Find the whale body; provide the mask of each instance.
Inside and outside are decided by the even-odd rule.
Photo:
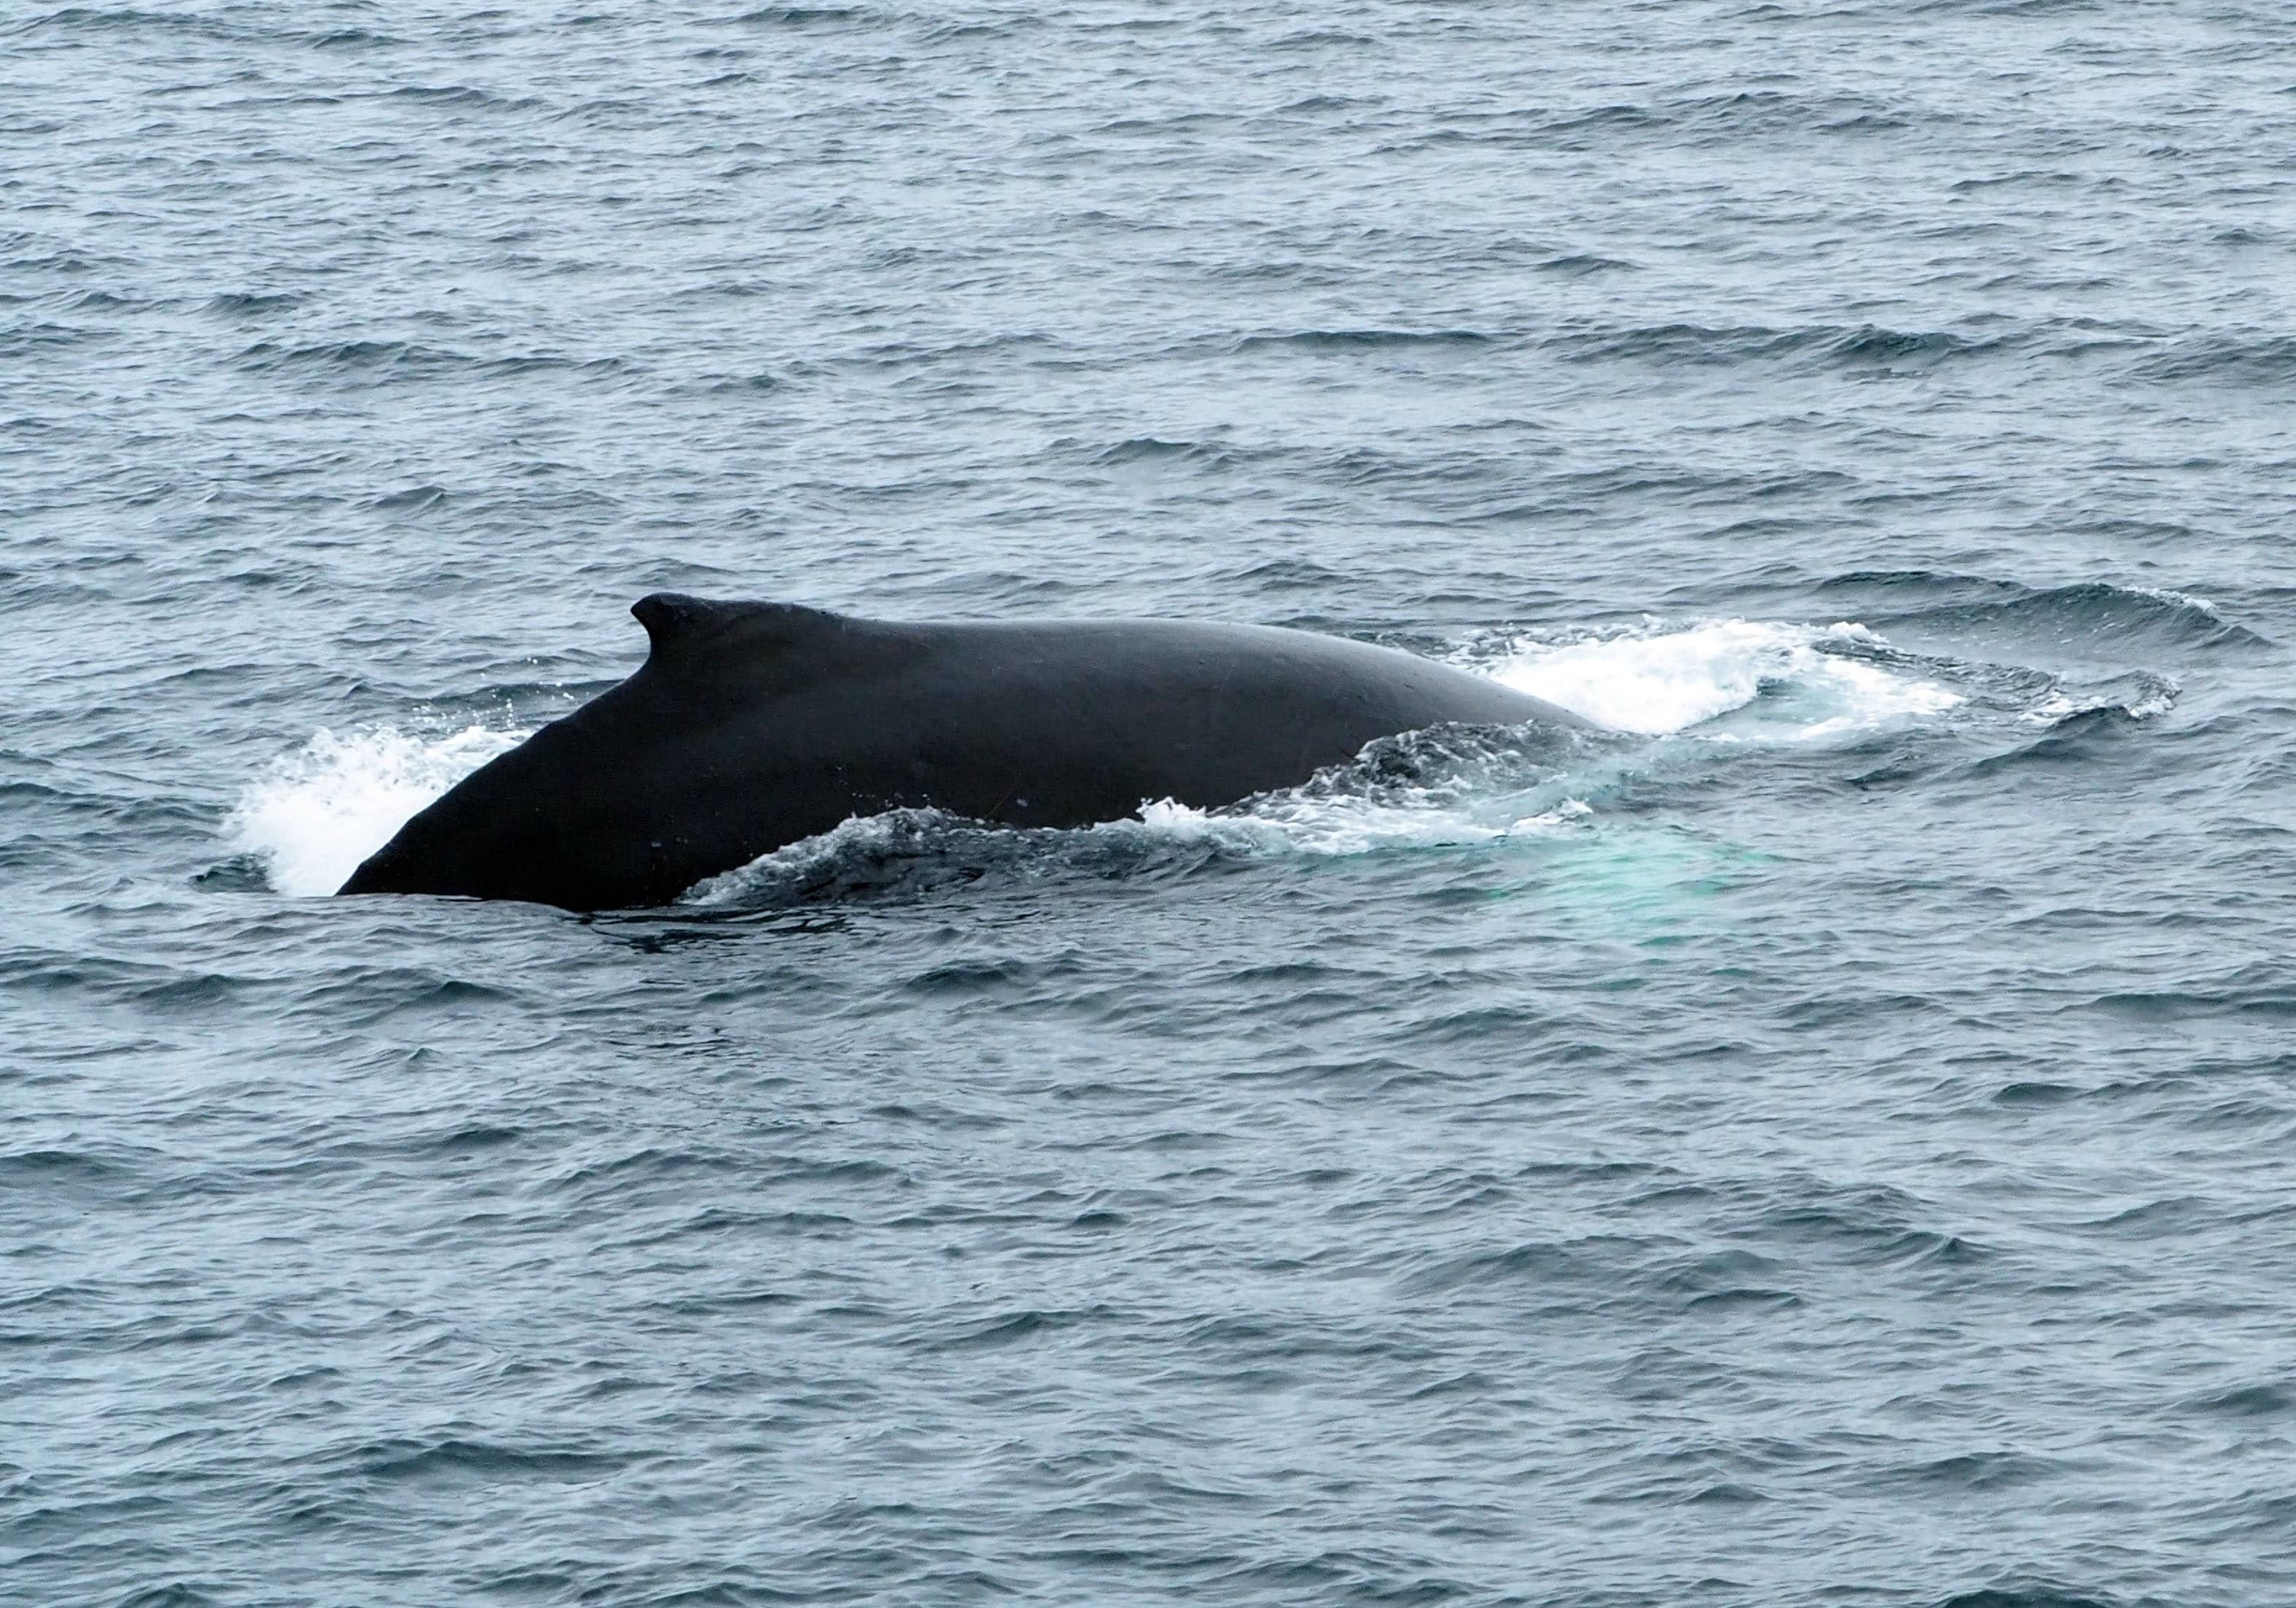
[[[651,643],[647,661],[624,681],[482,767],[411,819],[342,885],[341,894],[417,893],[528,900],[582,911],[664,905],[697,882],[858,816],[913,807],[1012,826],[1078,826],[1122,818],[1160,799],[1208,808],[1302,782],[1379,738],[1440,724],[1587,726],[1579,717],[1493,681],[1397,650],[1284,628],[1160,620],[903,623],[864,619],[790,604],[652,595],[632,606]]]

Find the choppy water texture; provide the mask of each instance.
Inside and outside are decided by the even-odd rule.
[[[2296,1598],[2296,1017],[2292,515],[2296,515],[2296,22],[2261,4],[1099,4],[1063,9],[153,4],[13,7],[0,24],[0,821],[9,919],[0,935],[0,1597],[21,1603],[803,1602],[2239,1604]],[[662,586],[914,618],[1163,615],[1308,625],[1450,658],[1597,715],[1617,736],[1411,739],[1288,795],[1032,837],[917,815],[857,822],[641,915],[314,896],[451,778],[636,665],[631,599]]]

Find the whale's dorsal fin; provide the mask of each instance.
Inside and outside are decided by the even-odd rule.
[[[845,629],[849,622],[836,614],[800,605],[762,602],[711,600],[664,591],[644,596],[633,604],[630,611],[650,636],[650,662],[671,663],[732,637],[752,648],[775,645],[796,647],[819,642]]]

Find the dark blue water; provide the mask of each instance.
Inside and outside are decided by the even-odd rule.
[[[1089,4],[1066,8],[37,4],[0,15],[0,1599],[31,1604],[1115,1602],[2243,1605],[2296,1599],[2296,18],[2266,4]],[[316,897],[452,778],[636,666],[630,600],[663,586],[909,618],[1162,615],[1309,626],[1447,658],[1573,705],[1618,730],[1581,745],[1427,740],[1237,808],[1025,836],[919,816],[858,822],[646,914]]]

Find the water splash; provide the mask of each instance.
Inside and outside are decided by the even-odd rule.
[[[1733,619],[1679,627],[1653,622],[1624,631],[1548,642],[1513,640],[1496,659],[1472,667],[1511,686],[1565,707],[1616,731],[1665,736],[1700,726],[1772,696],[1775,718],[1763,720],[1759,730],[1731,734],[1820,742],[1900,720],[1941,713],[1964,701],[1962,695],[1937,683],[1874,660],[1885,644],[1865,627],[1847,621],[1826,626]]]
[[[225,834],[235,850],[260,857],[274,889],[293,897],[331,894],[366,857],[383,845],[406,821],[480,766],[517,744],[527,733],[472,725],[449,734],[427,735],[385,727],[342,734],[322,727],[299,751],[282,759],[268,775],[248,789],[226,822]]]

